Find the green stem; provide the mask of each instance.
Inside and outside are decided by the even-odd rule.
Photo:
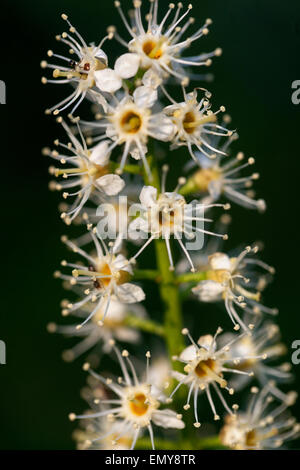
[[[125,173],[133,174],[137,175],[141,175],[143,174],[143,170],[139,165],[129,164],[124,166],[123,171]],[[120,166],[119,164],[114,162],[110,162],[110,166],[112,171],[116,171]]]
[[[150,270],[135,270],[134,273],[134,280],[151,280],[157,282],[161,281],[160,280],[160,275],[158,271],[156,270],[152,270],[148,269]]]
[[[178,287],[176,286],[174,273],[169,268],[169,259],[164,239],[159,239],[155,241],[155,248],[158,268],[161,276],[161,280],[159,287],[161,298],[164,304],[164,321],[166,340],[167,345],[170,358],[181,353],[185,346],[183,341],[183,337],[181,333],[183,327],[182,322],[182,316],[181,305]]]
[[[193,282],[193,283],[197,283],[206,279],[207,276],[205,271],[201,272],[191,273],[187,273],[182,275],[178,275],[176,278],[176,282],[177,284]]]
[[[164,322],[166,342],[170,358],[181,353],[185,346],[181,332],[183,326],[182,323],[182,315],[180,298],[178,288],[175,283],[175,273],[169,270],[170,264],[167,250],[165,240],[161,239],[155,239],[155,247],[157,263],[157,267],[161,277],[159,287],[161,299],[164,305]],[[159,174],[155,159],[148,157],[148,162],[152,172],[152,181],[150,182],[146,174],[144,176],[146,184],[150,184],[155,187],[160,194],[160,181]],[[175,363],[175,368],[181,369],[179,363]]]
[[[186,196],[191,194],[197,192],[198,189],[196,184],[193,178],[189,178],[185,185],[180,188],[178,192],[183,196]]]
[[[227,449],[226,447],[221,444],[218,434],[213,436],[205,437],[198,439],[197,444],[198,444],[198,448],[199,450],[206,449],[215,449],[213,450],[220,449]]]
[[[162,439],[155,439],[156,450],[207,450],[228,449],[221,444],[218,434],[213,436],[205,437],[197,439],[195,442],[190,442],[192,441],[187,439],[179,441],[169,441]],[[142,438],[137,441],[136,449],[151,450],[152,448],[150,439]]]
[[[162,439],[157,439],[156,437],[155,442],[155,449],[158,450],[179,450],[181,446],[181,444],[176,441],[169,441]],[[137,442],[135,449],[149,450],[152,450],[152,447],[150,439],[144,438],[140,438]]]
[[[159,336],[164,336],[165,332],[164,331],[164,327],[161,325],[151,320],[146,319],[137,317],[137,316],[129,314],[126,318],[125,323],[129,326],[146,332],[155,334]]]

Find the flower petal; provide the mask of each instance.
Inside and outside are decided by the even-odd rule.
[[[135,103],[138,107],[145,108],[151,108],[157,100],[158,95],[156,90],[150,87],[145,86],[141,86],[137,88],[136,88],[133,94],[134,99]]]
[[[151,387],[151,395],[159,401],[159,402],[164,403],[165,403],[167,399],[166,395],[162,392],[160,388],[159,388],[154,384],[152,384]]]
[[[134,77],[137,73],[139,68],[140,62],[140,58],[138,54],[130,53],[125,53],[118,58],[115,63],[114,69],[116,73],[120,78],[127,79]]]
[[[181,382],[186,379],[187,380],[188,380],[188,376],[177,371],[172,371],[171,374],[171,376],[177,380],[179,382]]]
[[[109,196],[117,195],[124,188],[125,184],[124,180],[119,176],[117,175],[112,174],[108,174],[101,177],[96,180],[96,184]]]
[[[126,283],[116,287],[116,294],[119,300],[120,301],[124,303],[134,303],[143,301],[145,298],[145,294],[141,287],[138,286],[130,283]]]
[[[209,335],[204,335],[200,337],[199,338],[197,342],[199,346],[204,348],[208,350],[211,346],[213,341],[213,336],[208,334]]]
[[[131,274],[133,274],[133,270],[132,267],[127,260],[124,255],[120,254],[119,253],[113,261],[113,270],[121,270],[129,272]]]
[[[110,156],[110,152],[108,152],[109,145],[109,141],[106,140],[101,142],[97,145],[91,149],[91,154],[89,158],[90,161],[95,164],[98,165],[104,166],[107,162]]]
[[[160,84],[162,83],[162,79],[160,78],[158,74],[157,74],[150,68],[143,76],[142,81],[143,85],[147,86],[145,87],[150,87],[154,89],[157,89]]]
[[[142,205],[148,208],[152,207],[156,204],[157,194],[157,189],[152,186],[144,186],[140,194],[140,200],[142,204]]]
[[[140,340],[141,336],[140,332],[138,330],[134,330],[130,328],[126,327],[118,327],[114,329],[114,334],[115,338],[119,341],[131,343],[136,343]]]
[[[164,410],[158,410],[153,413],[152,418],[152,419],[155,424],[164,428],[170,428],[183,429],[185,426],[184,422],[180,419],[177,418],[177,414],[173,411],[168,409]]]
[[[150,228],[148,222],[148,221],[141,217],[138,217],[132,221],[129,225],[128,231],[130,239],[133,235],[134,237],[135,240],[137,238],[134,235],[141,235],[141,232],[146,233],[148,233]]]
[[[208,302],[213,302],[219,299],[221,294],[224,290],[224,287],[219,283],[215,281],[209,280],[205,280],[207,281],[202,281],[194,288],[192,290],[193,293],[198,296],[201,301]]]
[[[231,264],[230,259],[226,254],[222,253],[215,253],[215,254],[209,257],[209,260],[211,268],[215,270],[221,270],[219,269],[226,270],[231,270]]]
[[[154,135],[155,133],[155,137],[157,140],[166,141],[170,141],[173,137],[176,131],[176,128],[172,121],[172,120],[162,113],[153,116],[151,120],[151,131]]]
[[[122,80],[113,69],[108,68],[98,71],[97,70],[94,74],[96,84],[99,89],[104,92],[112,93],[118,90],[122,87]]]
[[[107,65],[108,61],[107,55],[105,53],[102,49],[99,49],[94,56],[96,58]]]
[[[183,350],[179,357],[181,361],[187,362],[192,361],[196,358],[197,354],[197,350],[195,346],[193,345],[191,345],[189,346]]]

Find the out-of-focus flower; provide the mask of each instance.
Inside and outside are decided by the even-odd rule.
[[[233,413],[226,402],[220,390],[220,388],[228,391],[231,396],[234,392],[234,388],[228,387],[228,383],[224,377],[224,373],[232,373],[244,375],[253,375],[253,372],[242,371],[234,368],[235,358],[230,352],[233,342],[231,342],[218,349],[216,338],[223,331],[219,327],[215,336],[207,335],[203,336],[195,343],[188,330],[184,329],[182,333],[188,336],[192,344],[182,351],[179,357],[174,358],[185,364],[184,370],[185,374],[173,370],[173,377],[179,382],[171,394],[171,398],[183,384],[187,385],[189,389],[186,405],[183,406],[186,411],[190,408],[190,402],[192,394],[194,393],[194,403],[195,427],[200,427],[197,408],[199,391],[205,391],[215,420],[219,420],[220,418],[216,411],[215,405],[211,393],[211,388],[214,389],[222,404],[230,415]],[[234,365],[231,368],[230,364]]]
[[[112,423],[102,418],[92,420],[89,423],[89,415],[88,413],[84,416],[87,418],[88,424],[86,424],[86,429],[78,429],[74,432],[73,436],[77,444],[77,450],[112,450],[116,451],[130,450],[134,435],[134,430],[133,428],[129,430],[124,422],[119,419]],[[97,440],[97,436],[102,435],[103,438]]]
[[[131,449],[133,449],[139,436],[141,430],[147,428],[149,433],[153,449],[155,449],[152,424],[165,428],[170,428],[181,429],[185,427],[181,416],[169,409],[159,410],[161,403],[166,403],[167,399],[164,394],[147,380],[142,382],[139,381],[133,364],[129,358],[129,353],[125,349],[121,354],[112,341],[110,341],[118,357],[123,375],[116,383],[110,379],[107,379],[91,370],[89,364],[85,364],[84,369],[88,370],[92,375],[117,395],[117,399],[105,401],[100,400],[99,404],[112,405],[106,409],[89,415],[88,418],[95,418],[106,417],[112,422],[116,419],[121,419],[123,424],[122,431],[115,438],[116,444],[122,436],[122,432],[127,434],[133,431],[134,433]],[[80,419],[85,419],[87,415],[76,415],[72,413],[69,416],[71,420]],[[91,440],[91,444],[103,439],[103,434],[98,437]],[[147,373],[149,366],[150,352],[146,352],[147,362]]]
[[[77,327],[78,323],[71,325],[57,325],[53,322],[48,324],[48,331],[52,333],[60,333],[70,337],[77,337],[82,338],[75,346],[63,352],[63,359],[68,362],[72,361],[92,348],[99,345],[104,353],[109,353],[111,349],[110,339],[114,339],[118,341],[132,343],[137,343],[141,340],[141,335],[139,331],[127,325],[126,320],[129,314],[133,315],[136,317],[145,318],[146,314],[142,306],[138,304],[129,306],[121,303],[112,297],[109,307],[109,313],[103,320],[104,314],[104,307],[100,308],[98,312],[95,313],[90,322],[78,330]],[[73,315],[79,318],[84,319],[88,317],[93,308],[92,304],[87,304],[80,309],[73,312]]]
[[[199,161],[193,149],[194,147],[209,158],[215,158],[217,154],[222,155],[226,155],[226,153],[218,148],[213,146],[210,140],[210,136],[219,136],[223,137],[232,136],[233,132],[227,129],[221,125],[217,124],[217,115],[221,112],[226,110],[222,105],[219,110],[214,113],[211,109],[211,103],[208,101],[212,94],[203,89],[204,94],[203,98],[198,102],[198,88],[188,94],[183,87],[184,98],[184,102],[176,103],[173,99],[174,103],[163,110],[172,120],[175,126],[176,132],[175,138],[173,139],[171,149],[177,148],[181,146],[186,146],[191,156],[198,165]]]
[[[291,380],[292,376],[290,372],[291,364],[285,363],[278,366],[273,365],[276,360],[287,353],[287,348],[284,344],[280,342],[280,331],[278,326],[272,322],[268,321],[261,324],[256,325],[251,335],[243,336],[233,343],[229,353],[235,360],[235,368],[244,371],[253,371],[255,379],[263,386],[271,380],[282,381],[287,381]],[[240,375],[234,377],[230,382],[231,386],[238,390],[246,386],[252,377],[245,375]],[[230,342],[237,338],[237,335],[233,333],[226,333],[220,337],[220,344]]]
[[[218,157],[213,160],[206,157],[201,159],[197,153],[196,154],[202,168],[197,170],[189,180],[189,183],[193,185],[195,193],[208,194],[204,199],[204,203],[211,203],[219,200],[222,196],[231,201],[249,209],[256,209],[263,213],[266,208],[266,202],[262,199],[255,200],[252,196],[252,191],[248,189],[251,187],[253,182],[259,178],[259,173],[254,173],[251,175],[242,177],[239,175],[240,171],[255,163],[254,158],[249,158],[246,163],[242,163],[245,155],[241,152],[234,158],[228,160],[223,164],[222,158]]]
[[[95,72],[107,68],[108,59],[102,48],[105,41],[113,38],[113,34],[109,33],[97,46],[93,45],[88,45],[73,25],[69,21],[67,15],[62,14],[62,19],[66,21],[69,28],[69,32],[64,32],[60,35],[56,36],[57,41],[61,42],[70,48],[69,51],[71,58],[56,54],[51,50],[48,51],[48,58],[54,57],[65,63],[65,65],[60,65],[50,64],[45,60],[41,62],[41,67],[44,69],[48,68],[53,70],[53,81],[42,76],[42,83],[66,84],[67,83],[73,85],[75,89],[72,94],[51,108],[46,110],[47,115],[53,112],[56,115],[72,105],[74,105],[70,113],[72,115],[84,99],[87,97],[105,106],[106,100],[95,88]]]
[[[114,27],[109,28],[109,32],[112,32],[117,40],[123,45],[134,55],[139,57],[139,67],[144,70],[153,69],[156,73],[164,78],[172,76],[180,80],[187,80],[188,73],[183,68],[190,66],[210,66],[212,57],[221,55],[222,51],[219,47],[215,51],[208,53],[202,53],[194,56],[186,57],[182,57],[182,52],[190,46],[195,41],[208,34],[208,26],[213,22],[208,18],[203,25],[191,35],[184,40],[183,37],[189,26],[193,24],[195,20],[190,17],[187,21],[183,23],[184,18],[190,13],[192,6],[190,3],[185,13],[181,14],[183,6],[180,1],[176,10],[174,3],[170,3],[168,11],[160,23],[158,20],[158,0],[152,0],[150,10],[147,16],[147,24],[144,26],[141,15],[141,8],[142,2],[138,0],[133,1],[134,9],[134,16],[131,15],[132,21],[132,27],[128,22],[123,12],[119,1],[114,2],[126,27],[132,39],[129,43],[121,38]],[[175,11],[172,21],[167,25],[170,14]]]
[[[251,253],[257,253],[259,247],[247,247],[237,258],[231,258],[223,253],[216,253],[209,257],[209,268],[206,274],[206,280],[201,281],[192,291],[202,302],[215,302],[221,300],[225,301],[225,306],[230,318],[234,324],[234,328],[237,330],[241,327],[247,331],[255,326],[252,324],[246,325],[236,310],[236,306],[242,308],[245,312],[255,314],[268,313],[274,315],[278,313],[277,309],[272,309],[264,306],[260,302],[261,290],[266,286],[265,276],[254,274],[250,267],[256,266],[260,267],[267,272],[274,274],[274,269],[258,259],[247,257]]]
[[[96,254],[89,254],[66,237],[62,237],[62,241],[75,253],[81,254],[88,266],[84,266],[80,264],[68,263],[63,260],[62,265],[66,267],[72,268],[72,275],[66,275],[59,272],[55,272],[55,276],[82,287],[84,298],[76,303],[68,303],[63,312],[65,316],[83,308],[87,303],[92,303],[96,304],[87,317],[76,329],[80,329],[99,312],[104,312],[100,320],[101,325],[109,312],[110,304],[112,297],[122,303],[129,304],[140,302],[145,299],[145,295],[141,287],[129,282],[130,278],[133,273],[130,265],[124,256],[115,252],[115,245],[109,251],[104,242],[95,235],[95,229],[91,229],[90,233],[96,249]]]
[[[109,390],[92,375],[88,375],[87,384],[81,391],[81,396],[87,403],[89,408],[85,414],[86,419],[79,420],[79,427],[73,432],[73,437],[77,444],[77,450],[129,450],[131,446],[134,434],[134,430],[128,431],[125,429],[126,425],[122,420],[118,420],[111,422],[106,416],[97,418],[88,417],[99,409],[106,410],[110,404],[110,395]],[[91,441],[101,435],[103,439],[98,439],[93,442]],[[121,436],[116,442],[115,438],[121,434]]]
[[[247,407],[245,411],[230,415],[225,420],[225,424],[220,433],[220,438],[223,445],[235,450],[267,450],[281,447],[286,442],[299,436],[300,426],[290,414],[286,412],[287,407],[293,405],[295,400],[295,393],[291,391],[288,395],[275,396],[279,400],[279,404],[274,404],[274,391],[271,385],[266,385],[260,392],[255,386],[251,389],[253,396],[249,398]]]
[[[61,217],[68,225],[77,217],[91,196],[91,194],[97,190],[108,196],[116,195],[124,188],[125,183],[119,175],[111,174],[109,158],[111,154],[107,151],[109,146],[109,141],[105,140],[99,143],[94,147],[89,149],[83,136],[76,120],[81,141],[72,133],[69,127],[61,117],[57,118],[65,130],[70,141],[67,145],[56,140],[55,144],[65,150],[69,151],[69,156],[56,150],[44,149],[44,154],[48,155],[61,163],[63,168],[50,167],[50,173],[57,177],[61,176],[65,180],[58,183],[54,182],[50,182],[50,188],[62,191],[64,199],[71,197],[75,197],[73,204],[68,208],[67,212],[62,212]],[[67,163],[70,167],[64,167]],[[74,192],[68,192],[74,190]]]

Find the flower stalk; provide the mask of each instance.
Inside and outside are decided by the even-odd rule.
[[[155,240],[155,249],[158,271],[160,275],[159,289],[162,302],[164,306],[164,323],[166,343],[170,359],[180,353],[184,347],[183,339],[181,333],[182,327],[183,329],[181,302],[174,272],[170,268],[169,258],[165,242],[162,238]],[[156,160],[149,155],[147,159],[152,173],[152,179],[151,184],[160,192],[160,184],[159,173]],[[145,184],[150,184],[146,171],[144,175]]]
[[[142,331],[149,333],[155,334],[155,335],[163,337],[165,334],[165,330],[163,326],[151,320],[140,318],[133,314],[128,314],[125,321],[125,324],[133,328],[136,328]]]
[[[202,272],[191,273],[187,273],[180,275],[178,275],[175,280],[176,285],[177,284],[192,283],[197,283],[206,279],[206,272],[204,271]]]
[[[110,367],[99,373],[86,361],[82,367],[91,377],[84,392],[91,411],[82,414],[70,413],[69,420],[84,420],[77,434],[78,449],[164,449],[168,450],[237,449],[265,449],[281,447],[285,441],[300,437],[300,425],[285,410],[296,402],[296,392],[283,393],[279,388],[279,380],[288,381],[291,377],[289,363],[275,363],[287,351],[280,341],[279,327],[269,319],[279,312],[263,304],[262,293],[276,270],[256,256],[260,247],[250,244],[237,254],[224,247],[231,218],[222,211],[230,209],[230,203],[263,212],[266,206],[264,199],[256,199],[251,185],[260,177],[257,172],[246,173],[256,160],[239,151],[232,154],[230,146],[239,136],[227,127],[231,120],[224,106],[214,107],[211,94],[200,81],[192,87],[189,67],[210,66],[212,58],[221,54],[221,49],[189,57],[184,52],[194,42],[209,33],[210,18],[190,32],[196,19],[189,17],[192,5],[170,3],[164,18],[159,23],[158,0],[151,0],[146,25],[141,0],[135,1],[128,22],[120,1],[113,2],[131,37],[128,41],[120,37],[117,28],[112,25],[100,43],[87,44],[65,13],[61,15],[69,30],[56,37],[57,41],[68,47],[70,58],[49,50],[47,54],[53,63],[43,60],[40,67],[52,71],[52,78],[42,77],[42,83],[73,84],[73,93],[45,112],[56,116],[68,108],[71,125],[60,115],[56,119],[66,133],[67,141],[54,140],[54,149],[46,147],[42,152],[56,163],[48,169],[53,178],[48,188],[62,192],[61,218],[67,224],[86,225],[86,232],[76,239],[63,236],[62,241],[71,252],[53,276],[60,279],[71,296],[61,302],[62,316],[74,318],[71,324],[48,323],[48,331],[76,337],[79,341],[70,349],[63,352],[63,359],[69,362],[92,350],[114,355],[118,362],[120,375],[110,378],[107,374]],[[210,335],[201,324],[206,310],[189,318],[183,302],[191,298],[202,303],[220,303],[232,322],[232,331],[223,332],[222,324]],[[143,285],[152,282],[160,300],[160,320],[153,320],[142,304],[146,297]],[[197,432],[203,422],[202,396],[216,423],[226,415],[219,435],[209,433],[205,425]],[[181,149],[191,160],[187,165],[167,156],[158,164],[159,142],[167,143],[171,152]],[[83,121],[74,114],[85,98],[93,102],[94,121]],[[114,37],[127,51],[115,60],[101,48]],[[251,385],[245,410],[241,410],[232,394]],[[156,257],[150,265],[136,264],[137,259],[151,245]],[[175,188],[169,190],[168,169],[173,163],[180,168]],[[166,349],[162,355],[149,338],[143,342],[142,332],[157,336]],[[131,347],[139,343],[145,357],[143,363],[131,359]],[[154,437],[156,427],[176,430],[170,438]],[[172,82],[181,88],[179,103],[173,97]],[[181,257],[174,256],[173,239],[180,250]],[[188,323],[199,329],[190,333]],[[251,386],[253,378],[261,388]]]

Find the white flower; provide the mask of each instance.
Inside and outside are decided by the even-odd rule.
[[[112,297],[107,314],[104,319],[105,309],[104,304],[94,315],[89,323],[84,325],[81,329],[77,330],[77,323],[72,325],[57,325],[54,323],[48,323],[48,331],[51,333],[60,333],[69,336],[83,338],[73,348],[63,351],[63,359],[68,362],[72,361],[87,351],[101,344],[103,353],[109,353],[111,349],[110,340],[114,339],[118,341],[132,343],[138,343],[141,338],[140,332],[127,325],[126,321],[129,314],[139,318],[145,318],[145,311],[140,304],[130,306],[123,304]],[[83,319],[87,318],[91,312],[93,308],[92,304],[88,304],[71,313],[77,317]]]
[[[159,410],[161,403],[166,403],[166,396],[158,389],[150,383],[148,376],[150,352],[146,352],[147,361],[146,380],[142,382],[139,381],[133,365],[126,350],[121,354],[112,341],[111,342],[119,360],[123,376],[116,384],[111,379],[107,379],[91,370],[89,364],[85,364],[84,369],[89,371],[91,375],[107,386],[113,392],[118,396],[115,400],[106,402],[100,401],[99,405],[103,404],[107,405],[111,404],[116,405],[95,413],[87,415],[78,415],[70,414],[70,420],[78,419],[107,417],[112,422],[117,418],[122,421],[123,427],[120,428],[127,433],[134,431],[133,441],[130,449],[134,448],[140,433],[144,428],[148,429],[153,449],[155,449],[152,424],[165,428],[183,429],[185,426],[181,419],[181,415],[177,415],[174,411],[167,409]],[[98,439],[103,439],[102,435],[92,440],[90,444],[94,444]],[[115,437],[116,444],[122,433]],[[127,364],[129,368],[128,372]]]
[[[139,64],[140,60],[138,54],[132,54],[128,53],[124,54],[117,59],[113,70],[108,68],[95,72],[95,78],[96,84],[99,89],[104,92],[114,93],[122,87],[122,80],[128,79],[134,77],[137,73],[139,68]]]
[[[115,4],[128,31],[132,38],[129,43],[122,39],[114,29],[112,29],[117,40],[131,52],[138,56],[140,60],[140,68],[145,70],[152,69],[159,75],[164,78],[171,76],[175,77],[181,81],[187,79],[187,74],[183,67],[190,66],[209,66],[211,63],[211,57],[220,55],[222,51],[219,48],[210,53],[202,53],[195,56],[187,57],[181,57],[182,52],[190,46],[195,41],[208,34],[208,26],[213,22],[209,19],[206,20],[205,24],[186,39],[183,39],[183,35],[194,22],[194,18],[190,18],[183,24],[184,19],[190,12],[193,5],[189,5],[187,10],[181,16],[182,2],[178,3],[178,8],[175,10],[175,4],[170,3],[168,11],[160,23],[158,21],[158,0],[152,0],[150,10],[147,16],[147,24],[143,25],[140,9],[142,2],[138,0],[133,1],[134,9],[134,14],[132,27],[128,22],[121,8],[120,2],[116,0]],[[175,11],[172,21],[167,25],[167,21],[172,11]]]
[[[230,364],[235,364],[235,357],[229,353],[233,342],[230,342],[221,348],[217,347],[216,337],[223,331],[219,327],[214,337],[210,335],[201,336],[196,344],[186,328],[181,332],[188,336],[192,344],[183,351],[177,359],[181,362],[185,364],[184,370],[185,374],[173,370],[174,379],[180,381],[170,396],[172,397],[183,384],[188,385],[189,389],[186,405],[183,406],[186,411],[190,408],[190,400],[193,392],[194,394],[194,402],[195,428],[200,426],[198,418],[197,403],[199,391],[205,391],[215,420],[221,419],[217,413],[211,393],[211,386],[215,391],[228,413],[232,415],[232,411],[227,404],[219,388],[227,390],[231,396],[234,392],[234,389],[227,386],[227,380],[224,379],[224,373],[232,373],[252,376],[254,372],[249,372],[241,371],[235,368],[231,368]],[[239,336],[243,337],[245,333]]]
[[[287,407],[295,403],[295,393],[291,392],[285,395],[274,390],[273,386],[268,384],[259,392],[255,386],[251,390],[253,396],[249,398],[248,405],[245,411],[228,416],[225,420],[225,424],[220,433],[220,438],[223,445],[235,450],[264,450],[276,449],[280,447],[286,442],[299,436],[300,430],[300,424],[296,423],[296,420],[286,413]],[[279,403],[273,404],[275,397]]]
[[[220,344],[224,344],[229,342],[235,340],[229,352],[230,356],[235,358],[235,368],[244,371],[253,371],[257,381],[263,386],[271,380],[281,381],[287,381],[291,380],[292,376],[290,372],[291,364],[285,363],[275,366],[273,362],[288,352],[285,345],[280,342],[280,331],[278,325],[268,321],[264,323],[256,325],[251,335],[244,336],[236,340],[237,335],[233,333],[226,333],[220,337]],[[238,390],[245,387],[252,378],[246,375],[240,375],[234,377],[230,382],[231,386]]]
[[[88,404],[89,408],[85,415],[86,419],[79,420],[79,426],[72,435],[76,442],[78,450],[129,450],[132,444],[134,434],[134,430],[129,430],[125,423],[121,420],[116,420],[112,422],[105,417],[94,418],[93,414],[100,409],[104,410],[108,409],[109,403],[109,392],[104,385],[100,383],[95,377],[89,375],[86,386],[81,391],[81,396]],[[102,439],[95,439],[101,434]],[[115,439],[119,437],[117,441]]]
[[[259,178],[259,173],[254,173],[248,176],[241,176],[240,172],[255,163],[254,158],[250,158],[244,163],[244,155],[241,151],[234,158],[224,159],[223,155],[217,155],[215,159],[211,159],[201,152],[196,151],[195,155],[198,161],[198,165],[193,162],[193,167],[201,165],[192,175],[188,180],[187,187],[192,192],[203,194],[207,194],[202,202],[209,203],[215,202],[223,196],[230,201],[250,209],[256,209],[262,212],[266,209],[266,202],[262,199],[255,200],[253,191],[251,189],[253,182]],[[220,145],[221,136],[211,136],[210,144],[215,148],[219,149],[223,154],[227,152],[230,144],[239,137],[235,133],[231,138],[227,139],[223,145]]]
[[[119,451],[130,450],[132,444],[134,433],[134,429],[129,430],[121,420],[117,420],[113,423],[101,418],[89,419],[88,413],[86,416],[86,429],[77,429],[74,434],[74,437],[77,442],[77,450],[110,450]],[[103,437],[103,439],[94,440],[100,433]]]
[[[193,147],[200,151],[209,158],[215,158],[217,154],[226,155],[226,153],[211,144],[210,139],[212,135],[224,137],[231,136],[233,133],[217,123],[217,114],[226,110],[223,106],[216,112],[211,112],[211,105],[208,99],[212,95],[205,90],[205,95],[198,103],[197,90],[187,94],[183,87],[184,97],[184,101],[180,103],[173,102],[173,104],[165,108],[164,112],[171,117],[176,129],[176,135],[172,143],[172,148],[176,148],[182,146],[187,146],[190,154],[193,159],[197,164],[199,163]]]
[[[141,203],[138,207],[140,214],[129,226],[129,232],[132,239],[135,233],[139,237],[141,233],[145,235],[143,238],[150,236],[139,251],[132,259],[133,262],[154,239],[163,238],[165,241],[169,257],[170,269],[174,271],[174,264],[170,244],[170,238],[173,237],[177,240],[187,259],[190,265],[191,270],[195,271],[194,265],[186,247],[182,240],[183,236],[190,240],[196,237],[195,233],[208,234],[227,239],[227,235],[221,235],[206,230],[201,226],[193,227],[193,222],[211,222],[211,220],[203,217],[203,212],[212,207],[199,204],[195,207],[193,203],[187,204],[184,197],[178,193],[179,187],[185,183],[185,179],[180,177],[178,185],[173,192],[165,192],[165,180],[168,169],[165,165],[163,168],[163,179],[161,193],[154,186],[145,186],[140,193],[140,199]],[[215,205],[215,207],[222,207],[227,210],[229,206],[219,205]]]
[[[119,102],[116,98],[108,104],[106,112],[99,116],[99,121],[92,123],[87,123],[94,131],[99,130],[101,135],[97,139],[102,139],[106,137],[112,141],[107,150],[108,153],[118,146],[124,145],[123,152],[120,164],[119,173],[122,173],[129,154],[134,158],[142,161],[150,179],[152,177],[146,157],[147,151],[147,145],[149,137],[162,141],[167,141],[171,140],[174,134],[174,126],[171,120],[164,113],[160,112],[152,114],[151,108],[157,99],[157,91],[149,86],[144,85],[136,88],[132,96],[126,92],[125,96]]]
[[[130,278],[133,273],[130,265],[123,255],[115,253],[117,243],[109,250],[101,239],[100,240],[95,236],[96,229],[90,230],[91,238],[95,246],[96,254],[89,254],[73,242],[66,237],[62,237],[62,241],[75,253],[80,254],[85,260],[88,266],[84,266],[80,264],[62,262],[62,266],[73,268],[72,275],[64,275],[59,272],[55,272],[55,276],[84,288],[84,298],[76,303],[68,303],[67,307],[63,310],[64,316],[76,311],[88,303],[92,303],[96,304],[88,315],[81,324],[77,326],[77,330],[81,328],[93,318],[100,311],[104,313],[99,324],[102,324],[109,310],[111,299],[116,299],[120,302],[130,304],[140,302],[145,299],[145,295],[142,289],[138,286],[129,282]]]
[[[57,41],[64,43],[69,47],[69,52],[72,56],[71,59],[64,56],[55,54],[52,50],[48,50],[48,56],[57,58],[65,63],[65,65],[58,65],[50,64],[46,61],[41,61],[41,67],[46,68],[53,69],[53,74],[54,80],[49,80],[45,77],[42,77],[42,83],[48,83],[63,84],[70,83],[75,87],[75,91],[65,99],[51,108],[46,110],[47,115],[52,112],[56,115],[72,105],[74,105],[70,113],[72,115],[84,99],[87,97],[105,106],[106,100],[100,93],[95,90],[95,73],[106,68],[108,62],[107,57],[102,48],[104,42],[108,39],[112,39],[113,34],[109,33],[100,43],[98,46],[87,44],[79,33],[69,21],[67,15],[63,14],[62,19],[66,21],[69,27],[69,32],[65,32],[56,37]]]
[[[275,269],[255,258],[251,258],[247,256],[251,253],[257,253],[259,247],[248,247],[237,257],[231,258],[227,255],[223,253],[216,253],[209,257],[209,266],[206,272],[206,280],[201,281],[192,291],[202,302],[215,302],[220,300],[224,300],[226,309],[230,318],[234,324],[234,329],[238,330],[240,326],[247,331],[255,326],[252,324],[246,325],[241,318],[236,310],[236,306],[242,308],[246,313],[255,314],[268,313],[274,315],[278,313],[277,309],[273,309],[266,307],[260,303],[261,292],[264,288],[267,281],[265,276],[259,275],[251,269],[256,266],[261,267],[264,271],[273,274]]]
[[[109,160],[110,154],[108,150],[109,145],[107,140],[99,143],[94,147],[89,149],[79,127],[77,120],[76,121],[81,141],[73,135],[70,129],[60,116],[58,120],[62,125],[65,130],[70,141],[68,145],[62,144],[57,140],[55,141],[56,145],[68,150],[71,155],[66,155],[55,150],[51,151],[45,148],[44,153],[50,156],[63,165],[63,168],[58,168],[50,167],[50,173],[57,177],[62,176],[65,181],[59,183],[51,182],[49,188],[63,191],[64,200],[70,197],[75,197],[73,204],[68,208],[68,212],[62,212],[61,217],[68,225],[77,217],[95,190],[103,193],[108,196],[116,195],[124,188],[125,184],[120,175],[110,174],[110,164]],[[74,188],[78,188],[73,192],[68,192]],[[70,167],[64,167],[67,163]]]

